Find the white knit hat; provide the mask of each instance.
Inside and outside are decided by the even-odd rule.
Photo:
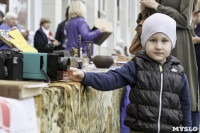
[[[160,32],[163,33],[168,36],[171,41],[172,45],[172,50],[175,46],[177,37],[176,34],[176,21],[170,17],[164,14],[160,13],[155,13],[147,18],[144,22],[142,27],[141,42],[142,46],[145,48],[146,43],[149,38],[156,33]]]

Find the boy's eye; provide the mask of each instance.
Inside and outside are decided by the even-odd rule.
[[[151,42],[156,42],[156,39],[150,39]]]
[[[164,42],[164,43],[169,41],[167,39],[163,39],[162,42]]]

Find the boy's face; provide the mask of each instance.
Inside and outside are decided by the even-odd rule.
[[[172,47],[172,44],[169,38],[165,34],[161,33],[155,33],[157,34],[152,35],[148,40],[146,43],[145,49],[148,56],[159,63],[163,64],[166,60],[166,59],[169,55],[171,51]]]

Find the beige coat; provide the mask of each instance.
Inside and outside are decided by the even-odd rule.
[[[188,79],[190,90],[191,99],[192,111],[196,111],[199,110],[199,103],[198,78],[198,71],[194,46],[190,32],[190,27],[189,27],[191,19],[193,4],[194,0],[158,0],[160,1],[160,5],[158,6],[158,10],[157,12],[163,13],[170,16],[176,20],[177,24],[177,40],[176,47],[173,49],[171,54],[179,59],[183,66]]]

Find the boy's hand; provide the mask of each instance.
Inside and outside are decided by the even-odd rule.
[[[79,81],[79,82],[83,80],[84,76],[84,73],[80,70],[76,68],[70,67],[70,70],[68,71],[65,79],[66,79],[74,81]]]

